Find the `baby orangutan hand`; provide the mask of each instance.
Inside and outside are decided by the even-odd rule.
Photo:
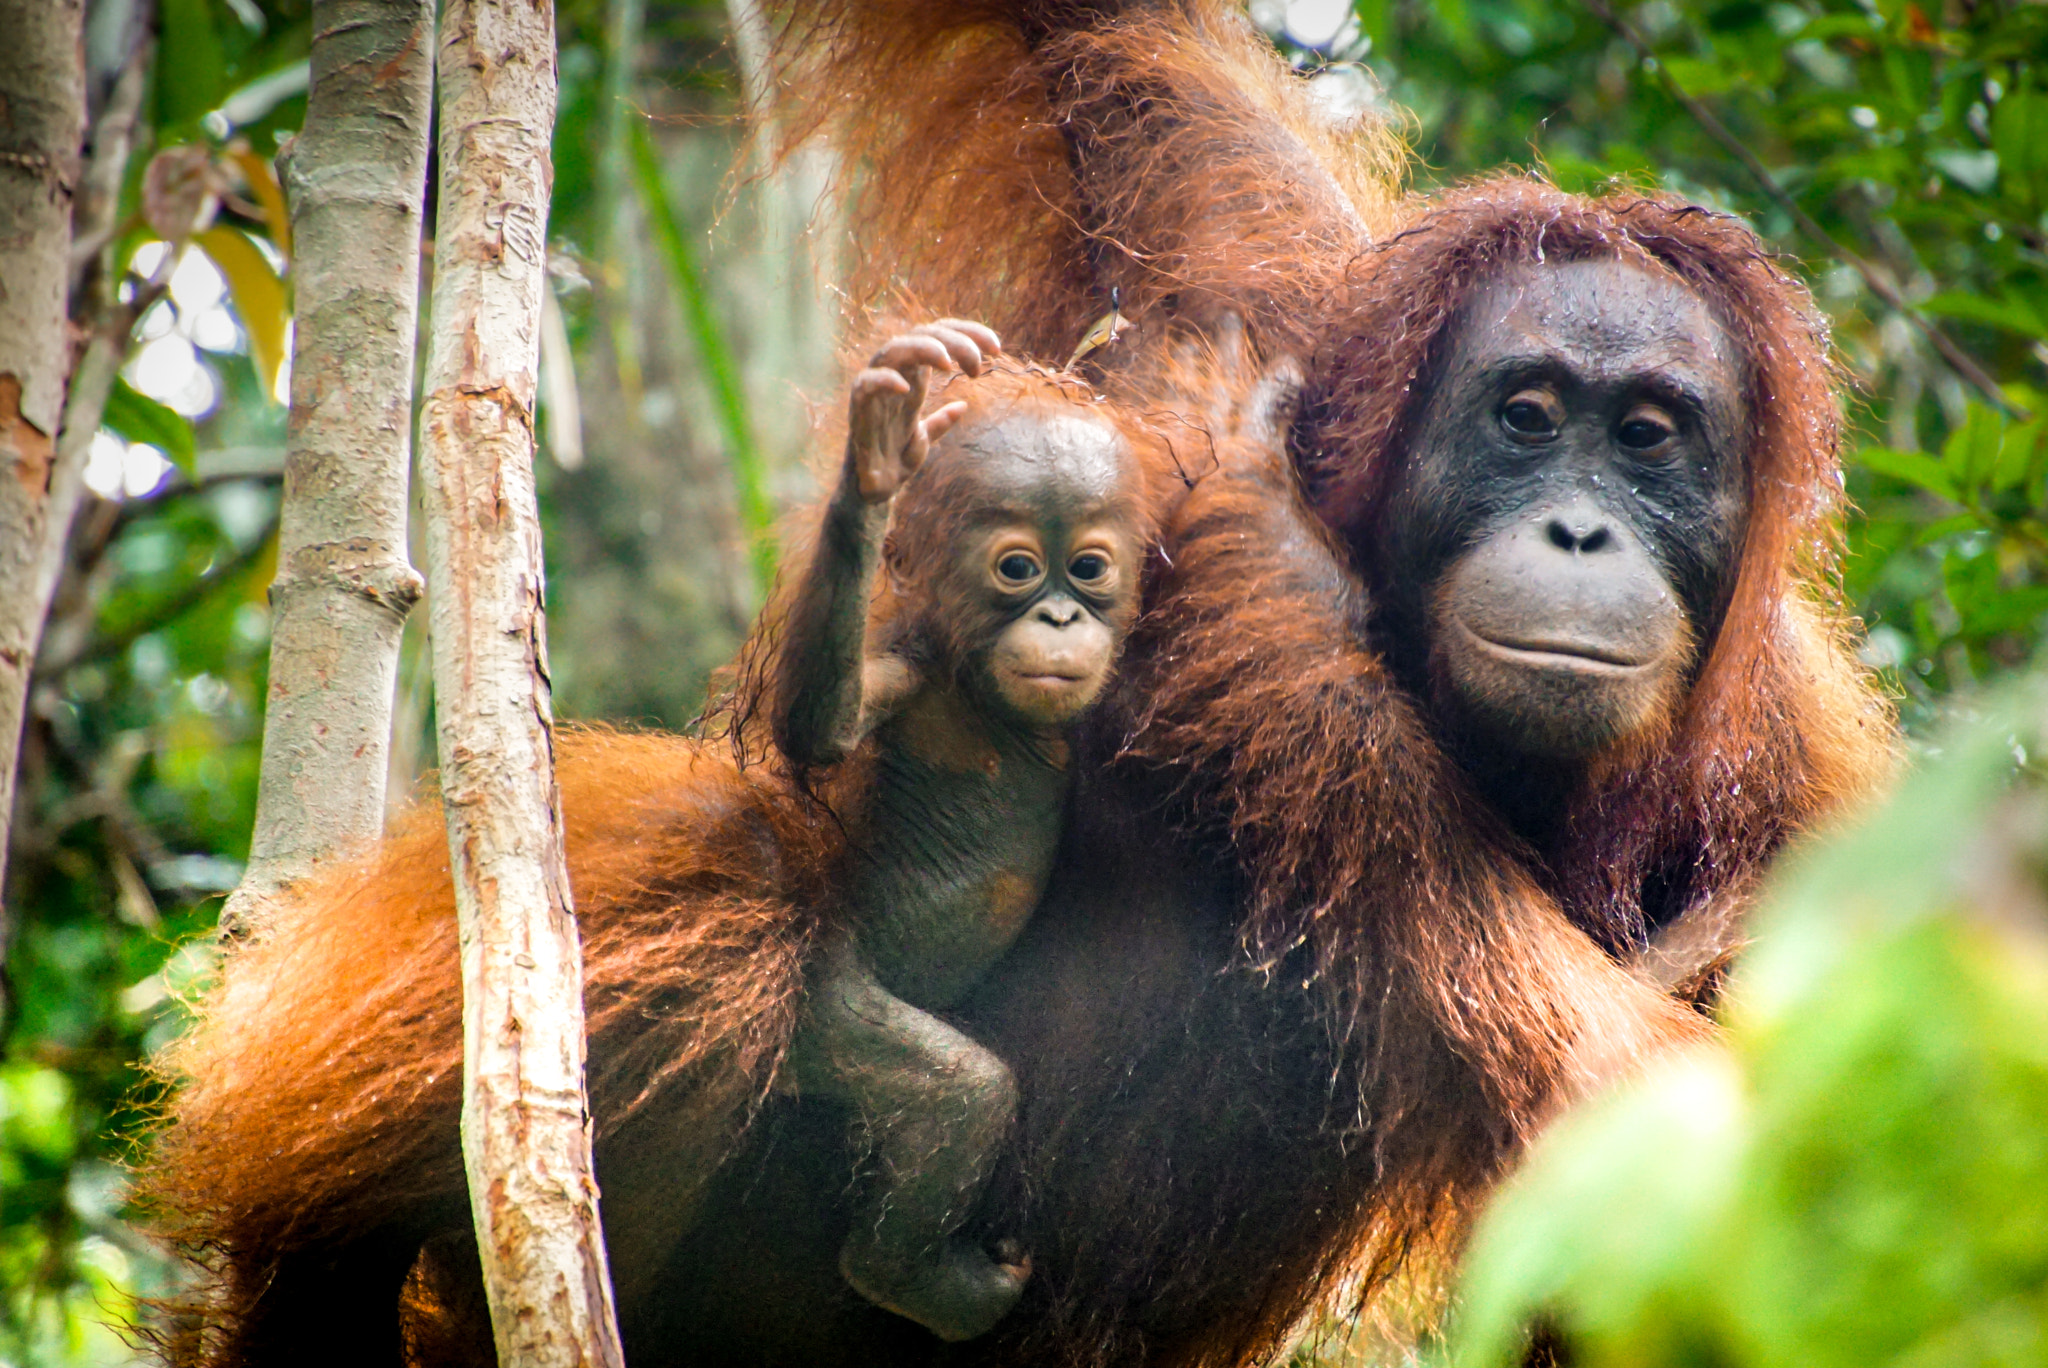
[[[933,369],[957,369],[971,377],[982,374],[986,356],[1001,352],[998,335],[981,324],[946,318],[896,336],[884,344],[852,382],[846,459],[861,499],[870,505],[886,502],[923,461],[931,445],[965,413],[966,405],[956,400],[919,419]]]

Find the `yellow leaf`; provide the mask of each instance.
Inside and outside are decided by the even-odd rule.
[[[1127,318],[1121,314],[1119,307],[1114,302],[1111,310],[1092,324],[1068,360],[1066,369],[1072,369],[1082,359],[1099,348],[1114,342],[1133,326]]]
[[[257,246],[238,229],[217,225],[195,235],[193,239],[226,277],[237,313],[250,338],[251,354],[266,395],[273,395],[284,354],[285,336],[290,313],[284,284]]]
[[[227,155],[242,172],[253,194],[264,211],[271,241],[288,261],[292,252],[291,231],[286,201],[272,163],[254,152],[245,141],[238,139],[227,148]]]

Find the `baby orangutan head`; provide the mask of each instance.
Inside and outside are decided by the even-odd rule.
[[[994,715],[1021,726],[1044,730],[1069,725],[1100,695],[1137,610],[1143,556],[1151,536],[1131,441],[1108,405],[1083,404],[1062,395],[1013,389],[1022,378],[1004,376],[971,385],[971,411],[939,441],[897,500],[885,554],[893,583],[971,697]]]

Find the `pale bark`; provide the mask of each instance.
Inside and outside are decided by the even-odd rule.
[[[73,202],[79,180],[85,129],[84,71],[81,38],[84,0],[0,0],[0,186],[0,881],[4,878],[19,748],[36,648],[53,580],[46,563],[60,554],[69,511],[56,506],[57,448],[69,363],[66,326]]]
[[[582,975],[553,769],[551,699],[545,648],[541,540],[533,475],[535,398],[556,81],[552,0],[447,0],[438,47],[440,199],[420,449],[442,787],[455,879],[464,991],[463,1149],[500,1363],[525,1368],[611,1368],[622,1363],[599,1224],[583,1078]]]
[[[382,831],[395,684],[404,622],[422,587],[407,557],[408,465],[422,205],[431,117],[433,0],[316,0],[307,117],[282,166],[292,221],[295,323],[278,571],[270,590],[272,639],[259,791],[249,867],[221,917],[230,933],[261,926],[266,905],[294,881],[374,840]]]

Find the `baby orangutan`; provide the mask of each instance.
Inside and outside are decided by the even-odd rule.
[[[891,339],[852,384],[845,462],[776,657],[771,723],[779,750],[800,773],[856,756],[822,788],[851,838],[835,931],[815,961],[787,1075],[800,1093],[848,1103],[870,1164],[839,1268],[861,1295],[956,1342],[983,1334],[1015,1305],[1031,1264],[1010,1239],[989,1248],[961,1234],[1016,1116],[1017,1090],[1005,1062],[941,1018],[1011,946],[1041,899],[1060,838],[1068,788],[1066,732],[1102,692],[1137,607],[1142,557],[1151,537],[1136,454],[1106,405],[1084,405],[1047,378],[1004,373],[981,380],[974,396],[919,417],[932,368],[982,375],[999,342],[978,324],[946,320]],[[874,625],[868,621],[878,559],[887,577]]]

